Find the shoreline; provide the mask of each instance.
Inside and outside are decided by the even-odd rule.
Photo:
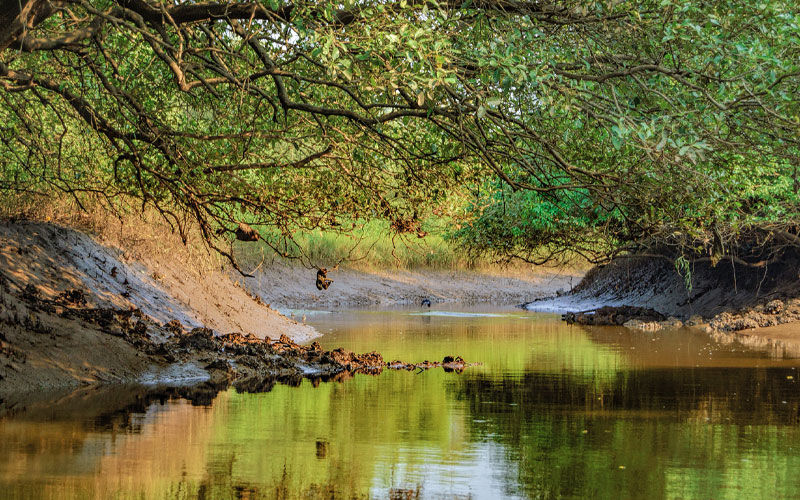
[[[727,266],[698,266],[691,277],[692,287],[688,289],[684,280],[669,263],[665,263],[662,259],[634,258],[614,261],[605,266],[592,269],[571,293],[537,299],[522,305],[525,310],[567,314],[608,308],[622,310],[648,309],[663,316],[661,321],[633,316],[618,319],[620,325],[631,320],[630,327],[653,331],[681,325],[702,330],[716,340],[725,343],[737,342],[742,345],[768,351],[773,355],[781,357],[800,357],[800,284],[791,278],[799,274],[794,261],[790,258],[783,271],[744,270],[733,276]]]
[[[317,342],[309,343],[322,334],[306,323],[305,312],[353,308],[421,308],[423,299],[430,300],[434,310],[457,309],[461,306],[521,306],[528,310],[550,313],[637,304],[649,307],[675,303],[674,312],[692,313],[704,306],[702,301],[675,302],[686,291],[676,287],[680,280],[649,263],[641,267],[594,270],[570,292],[581,272],[542,268],[488,272],[450,271],[340,270],[333,274],[334,284],[326,291],[315,290],[313,273],[306,269],[278,266],[268,267],[253,281],[235,280],[223,272],[195,272],[179,259],[165,260],[156,255],[137,259],[121,248],[109,246],[79,231],[47,223],[0,223],[0,352],[0,393],[31,389],[48,389],[113,383],[180,384],[225,384],[257,391],[267,380],[325,377],[351,377],[354,373],[421,365],[385,362],[378,353],[357,354],[339,349],[324,352]],[[704,319],[706,332],[722,343],[738,342],[783,357],[800,357],[800,330],[794,322],[800,319],[800,300],[772,300],[768,303],[756,304],[739,312],[724,311]],[[640,286],[626,289],[619,277],[620,270],[634,274]],[[748,304],[744,292],[727,303]],[[720,306],[706,302],[705,311],[715,311]],[[430,368],[448,364],[445,360],[421,367]],[[302,320],[294,316],[292,309],[302,309]],[[721,293],[705,291],[705,296],[719,297]],[[747,329],[754,325],[774,328]],[[658,286],[647,287],[659,278]],[[292,317],[279,313],[278,306]]]
[[[303,321],[286,317],[255,293],[223,272],[193,269],[174,247],[134,249],[111,245],[106,241],[63,226],[33,222],[0,222],[0,393],[102,384],[143,383],[153,384],[182,382],[223,383],[255,391],[270,378],[349,377],[355,372],[387,369],[428,368],[462,369],[467,363],[456,357],[422,365],[392,361],[390,366],[376,353],[357,354],[339,349],[325,351],[313,340],[322,334]],[[343,271],[334,291],[324,296],[331,300],[310,301],[297,276],[289,280],[289,287],[300,288],[298,299],[304,304],[371,305],[357,298],[378,296],[369,287],[381,286],[384,303],[404,304],[409,294],[421,292],[440,302],[490,300],[497,297],[494,286],[505,287],[506,298],[531,293],[527,289],[543,280],[539,274],[527,281],[501,276],[460,277],[455,287],[442,273],[393,273],[404,276],[405,283],[392,285],[387,272],[370,281],[363,272],[353,272],[357,286],[346,287],[348,271]],[[271,293],[285,294],[286,288],[275,287]],[[264,273],[262,284],[274,278]],[[293,270],[301,276],[308,270]],[[394,286],[395,293],[384,293]]]

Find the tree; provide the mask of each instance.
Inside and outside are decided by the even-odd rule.
[[[796,187],[777,190],[782,211],[742,218],[744,199],[764,197],[764,182],[794,180],[798,148],[798,18],[789,2],[711,2],[489,1],[207,2],[3,0],[13,20],[0,33],[0,62],[3,189],[19,191],[57,189],[75,196],[133,197],[153,206],[182,232],[190,221],[198,224],[209,243],[233,259],[218,239],[245,221],[281,234],[285,243],[270,241],[280,253],[296,228],[346,228],[360,218],[386,218],[397,232],[418,232],[420,219],[457,187],[481,188],[500,178],[498,193],[524,191],[538,204],[546,202],[573,218],[595,212],[602,224],[587,225],[604,245],[593,245],[605,255],[666,243],[696,250],[712,247],[713,233],[728,241],[746,224],[757,223],[790,243],[796,240]],[[581,241],[573,236],[552,241],[565,248]],[[558,222],[558,232],[568,236],[568,225]]]

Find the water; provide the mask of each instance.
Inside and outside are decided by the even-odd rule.
[[[613,328],[584,328],[562,324],[556,316],[508,310],[472,310],[465,314],[427,314],[403,310],[346,312],[308,316],[325,335],[324,347],[342,346],[358,351],[377,349],[388,359],[419,361],[456,354],[484,364],[459,374],[435,370],[421,373],[385,372],[378,376],[358,375],[342,382],[302,382],[297,388],[277,383],[270,392],[253,394],[226,391],[174,389],[154,393],[140,387],[90,389],[19,404],[0,421],[0,498],[104,499],[363,498],[643,498],[800,498],[800,402],[798,360],[770,359],[767,354],[737,346],[717,344],[705,335],[682,330],[652,334]]]

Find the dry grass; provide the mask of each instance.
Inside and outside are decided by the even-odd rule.
[[[177,232],[154,210],[147,210],[143,213],[132,203],[120,203],[114,207],[92,200],[82,199],[83,210],[73,199],[17,197],[13,199],[4,198],[0,204],[0,218],[53,223],[77,229],[95,236],[106,245],[118,248],[125,258],[143,261],[167,261],[180,263],[187,271],[192,271],[201,275],[209,271],[220,270],[224,265],[224,258],[208,248],[197,230],[188,230],[186,245]]]
[[[304,265],[308,267],[332,267],[338,263],[344,268],[361,271],[398,270],[415,271],[433,270],[440,271],[452,271],[463,270],[489,272],[499,275],[506,273],[510,275],[517,274],[522,270],[531,268],[530,264],[520,261],[496,262],[484,257],[476,257],[459,248],[458,243],[445,237],[446,230],[444,221],[428,221],[425,229],[427,234],[423,239],[414,235],[398,235],[390,231],[386,225],[376,220],[349,234],[321,231],[298,233],[293,236],[299,247],[290,248],[290,254],[302,255],[302,259],[282,258],[263,243],[238,243],[235,248],[237,256],[243,265],[249,269],[277,264],[284,265]],[[573,269],[582,269],[588,266],[576,259],[568,268]]]

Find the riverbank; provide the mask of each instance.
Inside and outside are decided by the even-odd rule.
[[[584,271],[577,269],[537,268],[533,267],[485,270],[364,270],[344,269],[333,271],[327,275],[334,280],[328,290],[317,290],[315,284],[315,271],[286,265],[275,264],[264,269],[253,279],[239,279],[241,286],[248,288],[274,307],[300,309],[406,305],[420,305],[426,298],[433,305],[446,303],[475,304],[516,305],[560,293],[565,293],[580,281]]]
[[[715,266],[705,262],[695,264],[688,276],[679,274],[671,262],[660,258],[633,258],[619,259],[605,266],[592,269],[570,293],[527,302],[524,307],[531,311],[574,312],[588,311],[590,323],[594,312],[601,309],[603,317],[594,318],[600,325],[609,322],[622,324],[630,321],[632,326],[653,330],[683,324],[703,329],[718,341],[729,343],[737,342],[745,346],[769,350],[773,355],[795,357],[800,355],[800,259],[790,253],[769,267],[747,267],[724,261]],[[660,319],[613,313],[641,309],[646,316],[656,312]]]
[[[187,261],[186,252],[164,235],[136,243],[136,230],[128,226],[110,239],[108,230],[96,236],[48,222],[0,222],[0,393],[111,383],[221,383],[256,388],[265,380],[345,376],[346,374],[366,370],[442,367],[458,371],[466,364],[455,354],[436,363],[417,364],[394,361],[387,363],[376,352],[362,355],[340,350],[325,351],[317,343],[307,344],[320,334],[303,320],[286,318],[267,302],[274,298],[293,298],[311,305],[307,289],[313,287],[313,273],[304,269],[268,269],[254,282],[234,280],[229,273]],[[343,272],[336,275],[337,288],[313,301],[314,305],[364,305],[363,296],[379,302],[412,300],[421,293],[436,302],[449,300],[517,300],[517,297],[543,295],[545,292],[530,292],[542,275],[524,281],[504,276],[466,278],[466,273],[453,285],[445,274],[405,273],[403,282],[392,282],[387,275]],[[545,291],[561,285],[558,279],[549,279]],[[312,286],[304,287],[300,284],[311,280]]]
[[[224,377],[244,378],[269,373],[281,375],[304,372],[308,359],[281,361],[270,344],[280,338],[283,345],[309,341],[320,335],[311,327],[285,317],[237,285],[226,273],[189,266],[163,236],[161,249],[149,246],[147,255],[137,255],[135,246],[123,248],[67,227],[37,222],[4,222],[0,224],[0,392],[20,391],[102,383],[201,381],[221,376],[212,372],[224,367]],[[219,363],[220,359],[235,360],[219,352],[227,343],[247,344],[262,343],[265,356],[261,360],[235,364],[230,371]],[[338,368],[319,363],[319,372],[333,372]]]

